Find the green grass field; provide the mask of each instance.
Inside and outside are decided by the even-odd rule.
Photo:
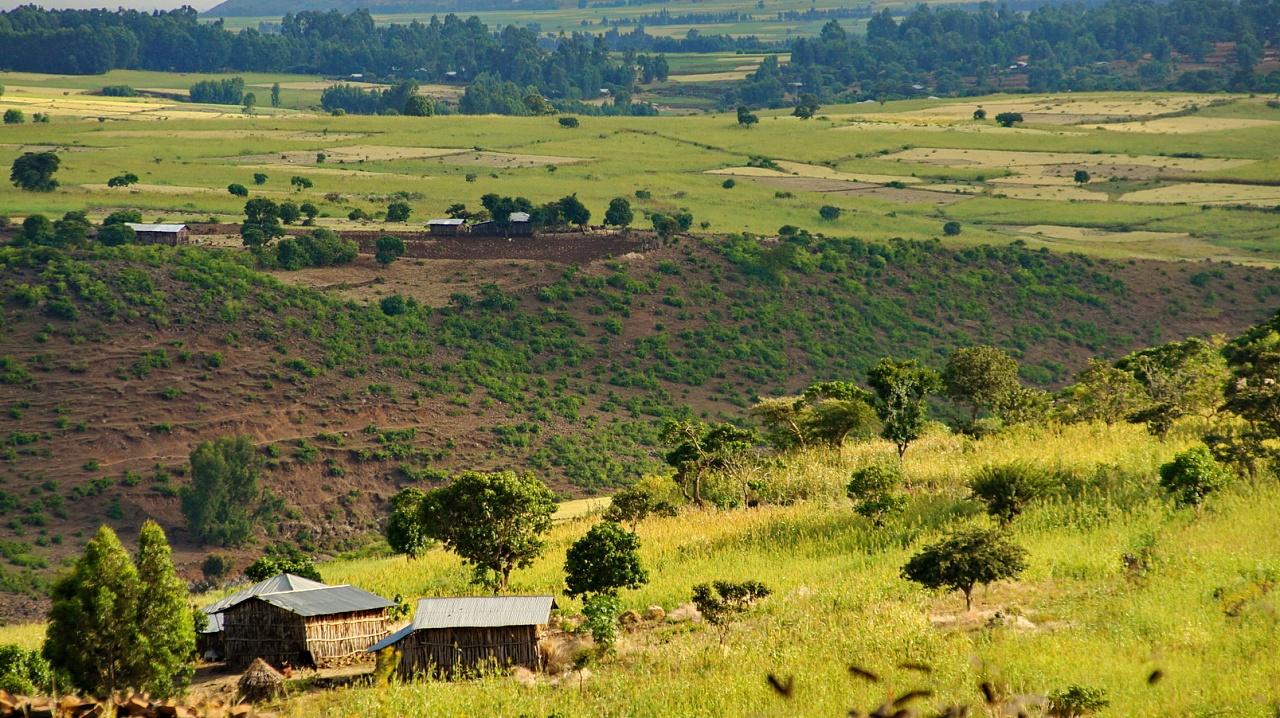
[[[117,82],[157,88],[183,88],[198,77],[139,73],[116,73],[93,79],[0,74],[0,82],[10,87],[0,109],[38,95],[51,104],[52,123],[0,127],[0,164],[33,147],[61,148],[60,190],[38,195],[0,187],[0,212],[16,216],[87,209],[96,217],[123,206],[143,209],[149,220],[236,219],[244,202],[226,193],[228,183],[246,184],[255,195],[315,202],[328,217],[343,219],[355,207],[376,213],[394,193],[409,193],[415,222],[439,215],[455,201],[475,206],[483,193],[517,194],[540,202],[577,192],[599,220],[611,197],[632,197],[643,225],[649,212],[692,211],[697,231],[771,233],[788,224],[833,236],[943,238],[942,225],[952,218],[962,223],[962,233],[944,240],[958,245],[1028,241],[1022,227],[1048,225],[1107,230],[1097,241],[1031,238],[1046,246],[1113,257],[1125,255],[1121,233],[1131,230],[1164,233],[1160,241],[1145,241],[1135,256],[1225,259],[1271,265],[1280,257],[1273,242],[1276,153],[1280,114],[1258,98],[1231,97],[1226,104],[1172,120],[1168,131],[1119,131],[1062,124],[1062,116],[1036,115],[1012,131],[966,119],[972,107],[1031,102],[1015,96],[825,107],[816,120],[801,121],[782,111],[763,112],[758,126],[744,130],[727,114],[642,118],[584,117],[579,129],[563,129],[551,118],[444,116],[429,118],[328,116],[285,109],[249,117],[234,108],[175,103],[160,111],[176,117],[158,124],[149,112],[128,114],[130,105],[153,100],[62,95]],[[1072,102],[1111,107],[1135,106],[1134,117],[1220,98],[1105,94],[1072,96]],[[246,76],[264,102],[273,81],[288,87],[321,87],[319,78]],[[285,106],[306,107],[320,90],[285,90]],[[128,170],[142,178],[136,187],[108,190],[106,180]],[[1090,168],[1095,179],[1086,187],[1070,187],[1071,168]],[[800,164],[778,172],[751,166],[754,157]],[[292,193],[287,180],[297,174],[313,180],[313,189]],[[828,203],[843,210],[838,220],[821,220],[817,210]],[[965,151],[964,160],[932,161],[926,154]],[[1249,126],[1214,130],[1214,122],[1250,120]],[[100,106],[124,107],[119,115],[102,118]],[[255,171],[270,175],[265,186],[252,186]],[[322,165],[314,161],[318,152],[333,156]],[[649,191],[651,199],[635,200],[636,191]],[[885,186],[897,176],[909,186]]]

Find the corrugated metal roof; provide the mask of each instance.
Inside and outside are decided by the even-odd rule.
[[[544,625],[548,623],[551,609],[557,607],[554,596],[540,596],[454,597],[448,598],[426,598],[418,600],[413,621],[369,648],[368,652],[375,652],[395,644],[417,630],[448,628],[478,628],[535,625]]]
[[[349,585],[335,586],[257,595],[255,598],[284,609],[297,615],[306,617],[375,610],[395,606],[393,602],[377,595]]]
[[[465,223],[466,219],[457,219],[452,218],[448,219],[433,219],[428,221],[428,226],[459,226]]]
[[[203,611],[207,614],[219,614],[229,608],[251,597],[267,594],[328,587],[322,583],[291,574],[281,573],[233,594],[205,607]],[[221,630],[221,619],[219,616],[217,629],[210,628],[205,632],[215,632]]]
[[[514,223],[517,222],[529,222],[531,217],[530,213],[524,212],[511,212],[509,215],[509,221]]]
[[[154,224],[132,223],[124,223],[136,232],[176,233],[188,227],[184,224]]]

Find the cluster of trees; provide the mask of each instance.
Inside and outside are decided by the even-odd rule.
[[[193,102],[214,104],[241,105],[245,100],[245,84],[242,78],[236,77],[218,80],[207,80],[198,82],[190,86],[189,91],[190,98]]]
[[[232,33],[220,21],[202,23],[191,8],[156,13],[127,10],[44,10],[31,5],[0,13],[0,67],[23,71],[93,74],[119,68],[188,72],[246,71],[303,72],[343,76],[357,72],[372,77],[469,82],[486,73],[553,98],[594,98],[602,87],[626,89],[632,85],[636,69],[610,58],[603,39],[576,35],[559,39],[552,49],[544,49],[534,31],[511,24],[494,33],[476,17],[463,19],[453,15],[405,24],[377,25],[368,10],[290,13],[282,18],[278,33],[262,33],[254,28]],[[404,113],[403,102],[393,108]]]
[[[897,20],[887,8],[869,19],[865,36],[848,32],[834,19],[815,37],[798,38],[791,43],[789,64],[781,67],[769,62],[740,85],[728,102],[781,107],[788,83],[801,82],[804,90],[825,98],[837,97],[857,84],[863,95],[881,98],[922,94],[917,85],[934,94],[986,93],[994,88],[999,73],[1023,56],[1030,58],[1025,69],[1031,92],[1178,87],[1206,91],[1225,89],[1269,91],[1280,89],[1280,72],[1264,76],[1253,72],[1265,48],[1279,42],[1274,5],[1266,0],[1177,0],[1165,4],[1141,0],[1112,0],[1099,4],[1045,4],[1026,13],[984,2],[976,8],[919,5]],[[1217,42],[1234,41],[1237,49],[1228,73],[1204,70],[1173,78],[1172,63],[1179,59],[1202,62]]]
[[[331,112],[338,111],[354,114],[399,114],[413,116],[430,116],[436,113],[434,103],[428,98],[418,94],[419,86],[417,81],[410,80],[398,83],[385,90],[364,90],[353,85],[341,84],[329,87],[322,93],[321,104],[324,109]]]

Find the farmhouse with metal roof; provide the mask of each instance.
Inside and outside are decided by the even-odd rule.
[[[405,679],[425,674],[449,677],[488,668],[502,669],[518,665],[537,671],[541,668],[541,657],[538,648],[539,630],[549,622],[550,611],[557,606],[553,596],[499,596],[493,597],[429,598],[419,600],[412,622],[369,648],[371,653],[395,646],[401,653],[397,671]]]

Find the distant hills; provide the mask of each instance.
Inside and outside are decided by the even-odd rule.
[[[364,8],[375,14],[418,13],[466,13],[484,10],[545,10],[558,8],[557,0],[226,0],[201,14],[210,17],[260,17],[279,18],[287,14],[307,11],[326,12],[332,10],[348,13]]]

